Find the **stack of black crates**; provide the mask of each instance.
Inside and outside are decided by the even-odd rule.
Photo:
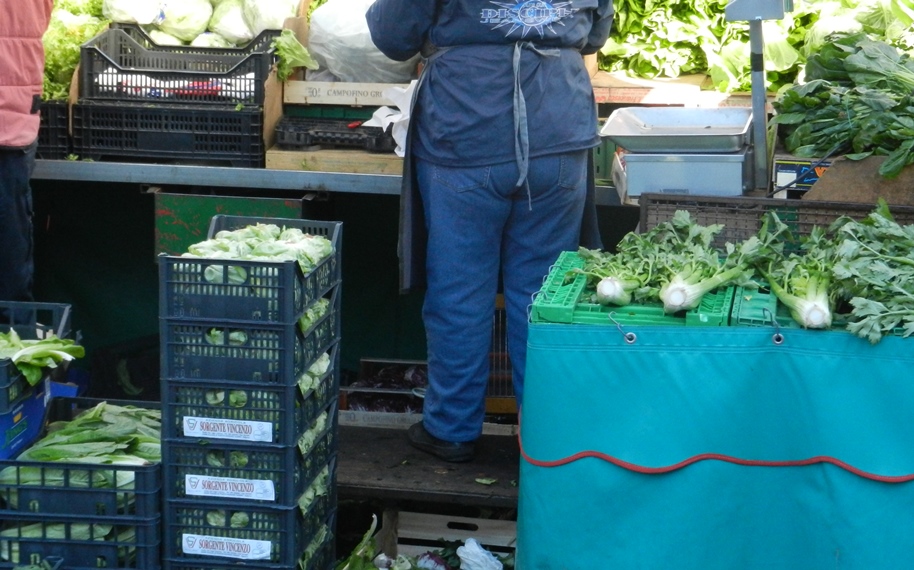
[[[157,45],[139,26],[119,24],[106,30],[81,47],[79,74],[79,100],[72,108],[72,150],[80,159],[190,162],[216,166],[263,167],[266,159],[263,131],[266,85],[274,60],[273,42],[280,30],[266,30],[242,48],[220,48]]]
[[[303,232],[326,237],[333,244],[333,254],[305,274],[295,261],[275,262],[160,256],[160,321],[163,421],[164,567],[173,570],[228,570],[242,564],[254,570],[328,570],[335,561],[336,469],[339,379],[341,222],[226,216],[215,216],[208,235],[261,223],[300,228]],[[319,304],[328,306],[323,315],[304,327],[299,322]]]

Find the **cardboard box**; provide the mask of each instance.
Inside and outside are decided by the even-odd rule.
[[[310,81],[305,79],[303,70],[300,70],[284,84],[283,103],[304,105],[317,104],[361,106],[394,106],[392,102],[383,95],[384,91],[392,87],[406,88],[409,84],[378,83]],[[293,30],[299,40],[304,46],[308,47],[308,18],[302,15],[295,18],[290,18],[285,21],[284,27]],[[309,0],[302,0],[300,14],[307,14]]]
[[[380,359],[363,358],[360,362],[360,370],[356,381],[340,387],[340,410],[355,410],[365,413],[387,415],[421,415],[423,401],[421,392],[427,385],[427,365],[425,361],[412,360]]]

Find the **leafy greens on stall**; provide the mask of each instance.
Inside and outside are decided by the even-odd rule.
[[[625,266],[624,282],[639,284],[629,289],[632,303],[664,302],[664,312],[671,313],[697,307],[703,294],[723,286],[738,285],[751,289],[767,287],[788,310],[793,320],[805,329],[829,329],[838,326],[874,344],[887,335],[914,336],[914,224],[902,225],[895,221],[885,200],[881,198],[875,208],[860,221],[844,214],[827,227],[813,226],[804,236],[797,236],[773,209],[762,216],[760,229],[753,235],[735,244],[727,242],[722,249],[711,247],[712,239],[723,229],[721,224],[703,226],[693,222],[686,211],[677,211],[671,220],[659,224],[643,234],[630,233],[623,237],[616,253],[579,249],[578,254],[584,261],[583,268],[568,270],[566,281],[584,276],[586,280],[581,302],[621,305],[624,300],[610,300],[596,292],[601,282],[620,267]]]
[[[630,232],[621,239],[614,254],[584,249],[579,249],[579,254],[585,261],[584,268],[570,270],[568,278],[579,272],[587,276],[588,283],[595,291],[595,300],[601,304],[626,305],[634,301],[661,300],[665,313],[673,313],[697,307],[705,293],[726,285],[752,285],[752,263],[762,247],[757,236],[736,245],[728,243],[722,253],[711,245],[714,238],[724,227],[720,224],[704,226],[693,221],[688,211],[677,210],[670,221],[663,222],[641,234]]]
[[[832,226],[839,240],[836,263],[833,270],[841,295],[850,301],[851,308],[847,330],[876,344],[887,334],[895,334],[900,330],[904,338],[914,334],[914,225],[899,225],[893,218],[885,201],[881,199],[875,210],[863,220],[857,221],[847,217],[839,218]]]
[[[73,340],[60,338],[53,334],[41,339],[22,339],[14,328],[6,333],[0,333],[0,359],[10,359],[27,380],[30,385],[37,385],[41,380],[45,369],[55,368],[62,363],[71,361],[85,356],[85,349]]]
[[[801,157],[820,158],[840,153],[851,159],[861,159],[873,155],[886,156],[878,171],[885,178],[895,178],[905,166],[914,163],[914,59],[883,42],[870,39],[864,32],[850,35],[837,35],[817,53],[809,57],[807,68],[807,82],[787,89],[773,104],[776,114],[769,124],[779,125],[787,152]]]
[[[833,284],[832,268],[836,259],[835,243],[823,227],[813,227],[808,236],[796,238],[772,210],[765,215],[759,234],[767,245],[755,263],[756,269],[778,300],[788,308],[793,319],[804,328],[822,329],[829,328],[832,323],[836,296]],[[785,246],[792,246],[792,251],[785,252]]]

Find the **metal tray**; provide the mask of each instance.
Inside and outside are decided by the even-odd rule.
[[[752,110],[748,108],[715,108],[703,109],[676,107],[624,107],[614,110],[600,131],[600,135],[606,137],[629,152],[661,152],[682,153],[737,152],[749,143],[750,126],[752,122]]]

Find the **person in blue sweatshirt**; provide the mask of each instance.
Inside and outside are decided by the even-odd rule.
[[[429,385],[425,395],[422,421],[407,430],[409,443],[448,462],[471,461],[484,421],[495,300],[500,288],[504,294],[514,394],[522,408],[528,308],[560,252],[600,246],[593,195],[592,149],[599,144],[597,111],[591,82],[582,55],[596,53],[606,42],[613,20],[612,0],[525,0],[506,2],[491,0],[376,0],[365,15],[373,43],[387,57],[402,62],[421,52],[423,61],[411,111],[404,169],[399,241],[401,291],[426,289],[422,313],[427,339]]]

